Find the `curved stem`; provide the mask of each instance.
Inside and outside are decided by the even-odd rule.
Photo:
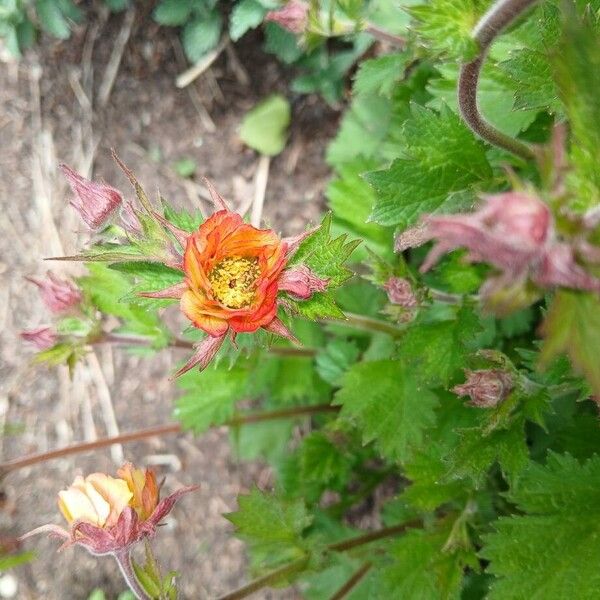
[[[114,553],[114,555],[121,572],[128,586],[136,598],[138,600],[153,600],[153,599],[140,584],[135,574],[132,563],[129,549]]]
[[[299,570],[303,569],[307,562],[308,558],[306,557],[283,566],[265,575],[254,580],[238,589],[218,597],[217,600],[239,600],[275,583],[281,578],[292,574]]]
[[[368,572],[372,566],[372,563],[366,562],[335,592],[333,596],[331,596],[330,600],[341,600],[347,596],[356,586],[364,577]]]
[[[492,42],[502,31],[527,9],[533,5],[537,0],[497,0],[476,25],[472,34],[479,47],[479,54],[475,60],[461,66],[458,84],[458,102],[461,116],[470,128],[481,138],[522,158],[528,160],[534,157],[532,149],[526,144],[499,131],[484,119],[479,110],[477,102],[477,91],[481,70]]]
[[[79,443],[46,452],[34,454],[8,461],[0,464],[0,478],[11,472],[25,467],[70,455],[98,449],[115,444],[122,444],[151,437],[177,433],[182,432],[181,423],[170,423],[169,424],[147,428],[116,436],[103,438],[89,442]],[[223,423],[224,425],[235,426],[292,417],[309,415],[326,412],[339,412],[339,407],[328,404],[302,406],[237,416]]]
[[[321,322],[332,323],[338,325],[346,326],[370,332],[378,332],[385,333],[393,337],[399,337],[404,333],[404,329],[387,322],[362,315],[347,312],[345,313],[346,319],[320,319]]]

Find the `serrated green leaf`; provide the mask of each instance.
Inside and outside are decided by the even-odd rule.
[[[492,600],[523,600],[536,597],[552,600],[561,600],[565,598],[594,599],[600,587],[600,575],[595,567],[595,557],[600,554],[600,533],[598,527],[598,507],[600,503],[600,459],[596,456],[582,464],[568,455],[550,454],[546,466],[531,463],[521,478],[518,488],[509,491],[509,499],[528,515],[504,517],[495,522],[495,532],[486,536],[482,556],[491,561],[489,571],[497,577],[488,596]]]
[[[341,482],[345,482],[350,472],[354,456],[345,453],[335,444],[331,440],[325,432],[314,432],[303,439],[302,444],[298,450],[298,456],[301,480],[308,483],[315,482],[327,487],[338,487]]]
[[[487,5],[486,0],[431,0],[425,4],[411,7],[409,11],[417,21],[416,30],[426,41],[433,51],[446,54],[451,58],[466,62],[472,59],[477,55],[478,47],[472,36],[472,31],[479,18],[483,15]]]
[[[453,377],[465,364],[467,356],[472,349],[470,345],[481,330],[479,319],[472,309],[468,307],[462,307],[446,320],[428,322],[427,314],[421,315],[419,320],[413,323],[401,338],[400,354],[421,380],[431,385],[447,386]]]
[[[564,353],[568,355],[574,367],[586,377],[596,394],[600,394],[600,363],[597,359],[600,355],[600,301],[595,294],[574,291],[562,290],[557,292],[551,304],[543,325],[544,343],[540,357],[541,366],[547,366],[557,355]]]
[[[191,429],[196,433],[201,433],[210,427],[222,424],[233,416],[235,403],[243,397],[246,386],[247,371],[243,368],[236,365],[230,368],[223,364],[219,364],[201,372],[191,371],[182,376],[178,381],[179,385],[186,393],[176,401],[174,415],[181,422],[184,429]]]
[[[403,461],[408,459],[413,451],[417,450],[423,442],[425,429],[436,423],[434,410],[438,402],[437,397],[418,382],[409,368],[399,361],[387,360],[359,363],[352,366],[343,378],[343,386],[334,396],[334,404],[342,406],[341,415],[355,422],[362,431],[364,444],[374,441],[381,454],[391,459]]]
[[[187,22],[182,33],[182,42],[186,56],[192,62],[198,62],[204,55],[218,44],[221,34],[222,18],[218,11],[215,10],[202,17]]]
[[[280,95],[272,95],[259,103],[244,116],[240,132],[240,137],[245,144],[263,155],[274,156],[278,154],[284,149],[287,138],[287,131],[291,116],[291,109],[288,100]]]
[[[413,104],[413,116],[405,123],[403,134],[406,144],[405,154],[407,158],[396,159],[388,170],[370,172],[364,176],[377,191],[377,198],[371,218],[382,225],[398,225],[405,228],[415,223],[422,214],[457,210],[457,205],[468,205],[472,199],[469,192],[472,185],[490,178],[492,173],[486,158],[484,147],[453,112],[445,108],[440,114]]]
[[[353,90],[356,95],[367,94],[375,94],[390,97],[398,80],[403,76],[405,67],[409,57],[405,54],[396,53],[382,56],[361,62],[355,78]]]
[[[312,518],[307,512],[302,500],[287,501],[275,495],[264,493],[255,488],[249,494],[238,496],[239,511],[223,515],[236,526],[236,535],[247,543],[254,568],[266,570],[302,557],[306,555],[306,543],[302,538],[302,532],[310,525]]]
[[[296,36],[292,33],[286,30],[275,23],[269,21],[264,28],[265,34],[265,43],[264,48],[266,52],[274,54],[283,62],[287,64],[291,64],[300,58],[302,54],[302,50],[299,46]]]

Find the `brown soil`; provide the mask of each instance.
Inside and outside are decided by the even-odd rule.
[[[178,177],[170,165],[185,155],[191,157],[224,195],[239,206],[252,191],[257,155],[242,146],[235,134],[243,113],[259,99],[276,90],[289,96],[286,84],[290,74],[260,50],[260,34],[250,34],[235,48],[240,65],[224,51],[212,68],[187,89],[177,90],[173,80],[183,68],[174,31],[158,29],[146,13],[137,15],[106,107],[97,106],[100,87],[125,16],[94,15],[64,44],[46,40],[20,63],[8,62],[0,66],[0,200],[2,207],[0,246],[0,418],[6,425],[22,427],[18,434],[0,437],[3,460],[106,434],[106,410],[101,401],[105,381],[121,432],[168,422],[177,388],[168,380],[176,355],[169,350],[152,357],[135,357],[115,348],[102,348],[96,352],[103,376],[82,363],[71,381],[64,369],[46,369],[30,366],[31,351],[18,339],[18,331],[44,324],[49,319],[34,290],[22,277],[43,274],[48,266],[42,257],[72,252],[90,239],[69,207],[66,187],[55,168],[63,160],[81,171],[93,164],[93,174],[130,193],[127,182],[111,161],[108,148],[115,147],[149,192],[160,188],[162,195],[181,206],[190,206],[199,189]],[[156,463],[167,493],[183,484],[200,483],[200,491],[181,500],[154,543],[164,567],[181,571],[181,598],[212,598],[244,583],[244,549],[221,514],[235,509],[235,497],[252,483],[269,481],[267,469],[259,464],[236,463],[230,452],[226,430],[212,430],[197,440],[186,434],[125,445],[125,458],[141,464]],[[265,220],[286,234],[296,233],[318,218],[328,174],[323,158],[326,143],[335,131],[337,115],[315,97],[294,97],[291,135],[286,151],[272,162],[265,204]],[[17,599],[82,600],[97,586],[113,599],[124,587],[111,559],[94,559],[77,547],[56,554],[57,541],[41,537],[28,540],[24,547],[38,550],[37,560],[12,572],[18,581]],[[117,469],[109,449],[59,460],[14,472],[4,481],[5,502],[0,517],[2,535],[19,535],[43,523],[61,523],[56,507],[56,492],[70,483],[76,474]],[[295,591],[257,593],[256,598],[295,598]],[[77,266],[59,264],[56,272],[76,275]],[[197,110],[200,102],[214,123],[214,132]],[[92,111],[85,98],[94,97]]]

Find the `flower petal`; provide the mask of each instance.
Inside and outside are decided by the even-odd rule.
[[[181,296],[180,306],[182,311],[194,325],[214,337],[220,336],[226,333],[229,326],[226,320],[210,315],[203,311],[203,307],[199,302],[198,298],[194,292],[188,290]]]

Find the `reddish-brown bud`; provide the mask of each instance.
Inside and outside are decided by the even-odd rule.
[[[73,192],[74,196],[70,203],[90,229],[98,229],[104,224],[123,201],[123,195],[117,190],[107,185],[91,181],[83,177],[63,163],[60,168],[67,180]]]
[[[513,387],[513,383],[511,375],[504,371],[496,369],[489,370],[465,371],[467,378],[466,382],[460,385],[455,386],[452,391],[459,396],[470,396],[470,405],[482,408],[493,408],[502,402],[509,394]]]
[[[308,23],[309,4],[301,0],[290,0],[285,6],[278,10],[268,12],[264,21],[271,21],[277,23],[282,27],[295,34],[300,34],[304,32]]]
[[[57,341],[57,335],[51,327],[41,327],[32,330],[28,330],[20,332],[20,337],[32,344],[40,351],[48,349],[55,345]]]
[[[81,291],[68,281],[60,279],[48,271],[46,280],[41,280],[33,278],[25,278],[29,281],[37,286],[42,300],[48,309],[54,313],[63,313],[78,305],[82,299]]]
[[[407,279],[398,277],[390,277],[387,282],[383,286],[387,292],[388,298],[391,303],[406,308],[415,308],[418,304],[417,299],[413,292],[410,282]]]

